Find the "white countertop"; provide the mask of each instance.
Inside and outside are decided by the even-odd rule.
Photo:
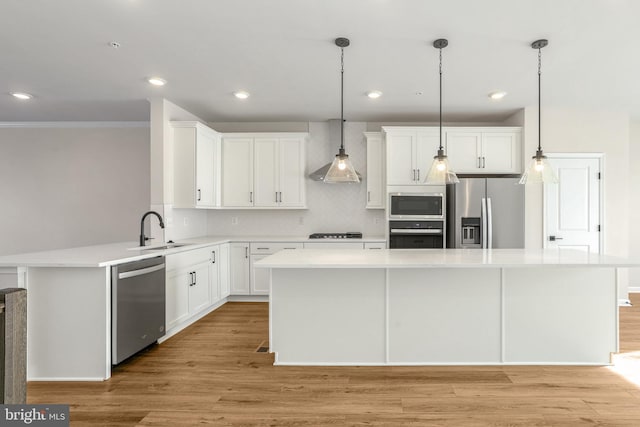
[[[233,242],[317,242],[321,241],[344,242],[385,242],[384,237],[365,237],[361,239],[310,239],[306,236],[302,237],[290,236],[205,236],[201,237],[181,240],[176,243],[185,243],[189,245],[163,250],[139,250],[137,242],[125,242],[55,250],[0,256],[0,267],[105,267],[152,257],[177,253],[217,244]],[[165,245],[160,243],[147,246],[147,248]]]
[[[272,268],[421,268],[480,268],[549,266],[572,267],[636,267],[640,265],[623,258],[572,250],[514,249],[403,249],[358,251],[337,249],[325,250],[306,249],[295,251],[283,251],[269,256],[255,263],[255,267]]]

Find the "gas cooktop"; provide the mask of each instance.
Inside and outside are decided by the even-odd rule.
[[[314,233],[309,236],[309,239],[339,239],[358,238],[358,239],[362,238],[362,233],[358,232],[349,232],[345,233]]]

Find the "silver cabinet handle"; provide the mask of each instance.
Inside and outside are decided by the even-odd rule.
[[[251,190],[250,195],[250,203],[253,203],[253,193]]]
[[[478,166],[476,167],[480,168],[482,167],[481,164],[481,157],[478,157],[477,160],[478,160],[477,164]]]
[[[415,181],[420,181],[420,169],[417,169],[417,180]]]
[[[278,192],[275,192],[275,201],[277,204],[278,200]]]
[[[216,261],[216,252],[214,251],[212,251],[212,263],[215,263]]]
[[[248,258],[248,247],[245,247],[245,258]]]
[[[482,160],[482,168],[486,168],[485,162],[485,158],[483,155]]]
[[[197,197],[197,201],[201,201],[201,189],[198,189],[197,191],[198,195]]]
[[[193,286],[194,282],[194,279],[193,272],[191,272],[189,273],[190,277],[190,281],[189,286]]]
[[[279,192],[279,202],[282,203],[282,192]]]
[[[367,195],[367,202],[370,202],[371,200],[370,190],[369,192],[368,190]]]

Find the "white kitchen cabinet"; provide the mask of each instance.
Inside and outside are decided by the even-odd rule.
[[[230,293],[233,295],[250,295],[250,272],[249,243],[231,243],[229,247],[230,248],[229,259],[229,267]]]
[[[222,203],[224,207],[249,208],[306,208],[305,175],[305,154],[306,134],[266,133],[249,133],[247,134],[225,134],[222,139],[223,172]]]
[[[209,266],[209,247],[166,256],[166,329],[169,330],[210,305],[211,301]]]
[[[366,209],[385,209],[385,170],[384,155],[382,137],[381,133],[377,132],[365,132],[366,144],[367,149],[366,158],[366,169],[367,198]]]
[[[365,242],[364,245],[364,249],[368,249],[377,250],[386,249],[386,243],[384,242]]]
[[[319,242],[304,242],[304,249],[358,249],[363,250],[364,246],[362,242],[334,241],[323,241]]]
[[[222,140],[222,205],[225,207],[252,207],[254,203],[253,186],[253,151],[254,147],[253,142],[253,138],[240,138],[236,137],[232,138],[224,136]]]
[[[250,294],[255,295],[268,295],[270,282],[270,270],[262,268],[255,268],[254,263],[267,256],[282,250],[288,250],[303,249],[303,244],[299,242],[256,242],[250,244]]]
[[[457,173],[473,173],[478,174],[495,173],[516,174],[522,171],[520,158],[521,150],[521,128],[497,128],[446,128],[446,150],[452,169]]]
[[[181,208],[208,208],[220,206],[220,135],[215,131],[199,122],[187,121],[172,121],[171,126],[173,134],[174,188],[174,206]]]
[[[219,298],[222,299],[228,297],[230,294],[230,244],[226,243],[219,246],[219,260],[217,261],[218,265],[219,273]]]
[[[437,128],[383,127],[386,149],[387,185],[424,185],[424,181],[439,146],[439,134]]]
[[[209,268],[209,276],[210,298],[212,304],[217,303],[221,299],[220,278],[220,264],[221,260],[220,251],[220,245],[215,245],[209,248],[210,253]]]

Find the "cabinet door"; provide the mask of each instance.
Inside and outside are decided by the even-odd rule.
[[[305,146],[306,142],[304,138],[280,138],[279,143],[278,166],[278,205],[284,207],[306,207],[305,177]]]
[[[228,207],[248,207],[253,206],[253,138],[223,138],[222,145],[223,164],[222,202],[223,206]]]
[[[278,165],[278,140],[274,138],[254,138],[254,206],[259,207],[273,207],[278,205],[277,171]]]
[[[232,243],[230,246],[230,293],[233,295],[245,295],[250,293],[250,276],[249,253],[249,243]]]
[[[367,149],[366,160],[366,165],[367,199],[366,208],[371,209],[384,209],[384,174],[383,149],[382,138],[380,134],[374,134],[368,133],[366,136]]]
[[[191,315],[196,313],[207,307],[211,304],[209,276],[209,262],[201,263],[192,267],[193,282],[189,288],[189,314]]]
[[[230,290],[229,249],[230,249],[229,244],[220,245],[219,254],[219,260],[217,261],[219,270],[219,277],[220,299],[226,298],[230,294]]]
[[[167,271],[166,280],[166,330],[169,330],[189,317],[189,300],[190,270],[185,268]]]
[[[416,135],[413,131],[412,133],[387,133],[386,138],[387,160],[387,185],[411,185],[415,184],[416,176],[416,172],[414,160],[414,151]]]
[[[490,173],[517,173],[521,172],[519,157],[519,133],[513,132],[482,133],[483,163],[483,172]]]
[[[433,162],[433,157],[437,155],[440,142],[439,132],[427,131],[429,132],[418,132],[417,135],[415,147],[415,166],[416,170],[417,184],[423,184],[425,179]],[[444,135],[443,137],[443,145],[444,143]]]
[[[475,173],[482,172],[481,136],[481,132],[468,132],[446,131],[446,151],[452,170],[457,173]]]
[[[219,246],[216,245],[211,249],[209,265],[209,276],[210,298],[212,304],[217,303],[221,298],[220,293],[220,253]]]
[[[215,149],[215,141],[214,136],[198,129],[196,140],[196,206],[201,206],[206,207],[215,206],[215,185],[214,181]]]
[[[251,255],[251,294],[256,295],[269,295],[270,277],[270,269],[266,268],[255,268],[254,265],[255,262],[264,258],[269,255]]]

